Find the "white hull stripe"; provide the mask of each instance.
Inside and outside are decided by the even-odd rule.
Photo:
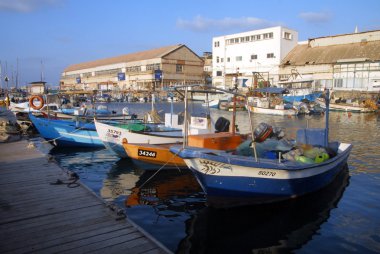
[[[197,159],[185,159],[186,164],[190,167],[203,174],[210,175],[225,177],[252,177],[257,178],[280,179],[293,179],[304,178],[313,176],[321,174],[328,171],[337,166],[344,160],[341,159],[337,160],[330,164],[326,164],[320,167],[315,167],[307,169],[295,170],[282,170],[266,168],[259,168],[234,165],[223,163],[218,162],[210,160],[195,158]]]

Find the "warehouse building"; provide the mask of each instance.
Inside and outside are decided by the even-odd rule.
[[[315,84],[321,88],[329,88],[335,91],[376,93],[380,92],[380,30],[377,31],[357,32],[350,34],[337,35],[310,39],[306,42],[298,44],[282,61],[280,71],[280,80],[285,81],[294,78],[295,75],[304,79],[310,79],[315,81]]]
[[[117,89],[122,90],[142,91],[165,90],[171,86],[186,84],[199,84],[204,83],[204,79],[203,60],[185,45],[181,45],[168,46],[130,54],[71,65],[63,71],[60,82],[60,90],[113,90]]]

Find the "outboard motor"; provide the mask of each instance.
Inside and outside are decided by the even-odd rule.
[[[273,130],[272,126],[265,123],[261,123],[255,128],[254,133],[255,141],[260,143],[264,141],[273,134]]]
[[[227,132],[229,131],[230,121],[227,119],[223,117],[219,117],[216,122],[215,125],[215,131],[216,133],[221,132]]]

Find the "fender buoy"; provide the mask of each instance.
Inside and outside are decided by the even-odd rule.
[[[41,109],[44,105],[44,101],[42,97],[43,96],[34,95],[36,96],[32,96],[29,100],[29,104],[33,109],[37,110]],[[40,103],[40,105],[38,106],[34,105],[34,100],[37,99]]]

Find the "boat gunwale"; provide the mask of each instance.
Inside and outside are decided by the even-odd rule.
[[[300,171],[309,170],[329,165],[348,156],[353,146],[352,144],[344,143],[339,143],[339,149],[342,145],[345,150],[338,150],[337,155],[321,163],[317,163],[309,164],[293,161],[285,160],[281,160],[281,162],[277,159],[272,159],[260,158],[256,163],[254,156],[245,156],[232,154],[228,152],[218,150],[206,149],[191,147],[182,148],[178,149],[178,146],[172,146],[170,150],[174,153],[185,160],[196,159],[204,159],[226,164],[233,166],[252,167],[260,168],[265,169],[287,171]],[[189,150],[192,152],[185,152]]]

